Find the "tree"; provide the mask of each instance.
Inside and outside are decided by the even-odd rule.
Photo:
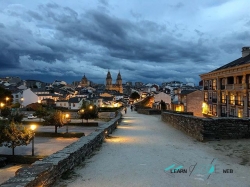
[[[20,106],[20,103],[17,102],[17,103],[11,105],[11,108],[20,108],[21,104]]]
[[[12,95],[11,91],[4,88],[0,86],[0,103],[5,103],[6,102],[6,98],[7,96],[10,100],[9,99],[8,103],[12,103]]]
[[[12,121],[12,122],[4,127],[3,130],[2,136],[0,138],[2,142],[3,145],[7,147],[12,148],[12,155],[14,155],[14,151],[15,147],[23,145],[28,145],[34,136],[34,134],[32,130],[23,126],[24,125],[14,123],[14,121]]]
[[[41,122],[41,119],[49,115],[49,114],[45,108],[40,105],[36,111],[35,111],[34,115],[38,117],[40,120]]]
[[[133,92],[130,96],[131,99],[135,100],[140,98],[140,96],[138,92]]]
[[[23,114],[15,113],[16,114],[10,114],[8,117],[10,123],[12,121],[16,123],[21,123],[23,119],[24,115]]]
[[[6,141],[6,137],[4,133],[3,134],[5,127],[5,123],[4,125],[5,121],[4,123],[2,121],[0,124],[0,132],[3,132],[1,133],[0,134],[0,147],[4,146],[2,145],[4,144],[2,143]]]
[[[97,108],[95,105],[91,104],[89,104],[85,101],[83,101],[82,107],[79,112],[79,118],[82,119],[82,123],[83,123],[83,119],[87,120],[87,124],[88,122],[88,120],[91,119],[96,118],[98,117],[98,113]]]
[[[57,133],[57,129],[58,127],[62,127],[64,125],[63,121],[64,123],[63,119],[64,121],[64,116],[62,112],[57,110],[58,111],[55,111],[51,113],[47,116],[43,117],[44,121],[44,125],[47,126],[55,126],[55,133]]]
[[[11,111],[10,108],[5,107],[5,108],[1,110],[1,115],[6,118],[10,116],[11,115]]]

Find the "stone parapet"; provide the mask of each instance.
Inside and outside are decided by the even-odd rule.
[[[195,117],[191,115],[186,115],[167,112],[162,112],[161,116],[162,120],[163,121],[169,124],[185,133],[194,138],[200,141],[204,141],[216,139],[233,139],[246,138],[250,138],[250,122],[248,119],[234,118],[205,118]]]
[[[91,133],[90,135],[81,137],[79,140],[73,143],[61,150],[43,159],[44,160],[34,162],[31,166],[22,168],[16,171],[16,175],[0,185],[0,187],[39,187],[37,186],[49,187],[50,186],[67,171],[72,169],[86,159],[90,157],[95,149],[101,145],[104,139],[107,135],[112,133],[117,127],[118,123],[121,119],[121,114],[119,113],[116,117],[100,127],[96,131]]]

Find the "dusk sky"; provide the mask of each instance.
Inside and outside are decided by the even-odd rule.
[[[240,57],[242,46],[250,46],[250,0],[194,0],[190,1],[160,0],[74,0],[67,1],[57,0],[45,0],[41,1],[33,0],[0,0],[0,77],[9,76],[19,76],[23,79],[37,79],[47,82],[51,82],[56,79],[70,83],[75,80],[80,80],[84,74],[90,80],[97,83],[104,83],[108,69],[111,73],[114,82],[120,69],[123,81],[141,81],[145,83],[160,83],[175,80],[198,83],[200,79],[199,75],[213,70]]]

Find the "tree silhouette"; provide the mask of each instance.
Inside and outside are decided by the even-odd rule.
[[[41,122],[41,119],[49,115],[49,114],[45,108],[40,105],[36,111],[35,111],[34,115],[38,117],[40,120]]]
[[[4,126],[3,128],[3,132],[0,137],[1,144],[7,147],[12,148],[12,155],[14,155],[14,151],[15,147],[23,145],[28,145],[32,139],[34,135],[34,134],[31,129],[24,127],[23,125],[14,123],[14,121],[13,121],[9,124]]]
[[[84,100],[81,108],[79,112],[78,111],[79,115],[79,118],[82,119],[82,123],[83,123],[83,119],[85,119],[87,122],[88,124],[88,120],[91,119],[96,118],[98,117],[98,113],[97,108],[95,105],[91,104],[89,104],[85,101]]]
[[[62,112],[60,111],[55,111],[49,114],[49,115],[44,117],[43,120],[44,118],[44,125],[47,126],[55,126],[55,133],[57,133],[57,129],[58,127],[62,127],[64,125],[63,120],[64,120],[64,116]]]
[[[140,97],[139,93],[135,92],[133,92],[130,96],[131,99],[135,100],[140,98]]]

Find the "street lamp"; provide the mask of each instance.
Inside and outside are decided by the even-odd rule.
[[[21,108],[23,108],[23,104],[24,98],[23,97],[19,100],[21,100]]]
[[[66,133],[68,133],[68,126],[69,118],[69,114],[67,114],[65,115],[66,121]]]
[[[80,115],[83,115],[84,111],[84,109],[82,109],[79,111]],[[82,125],[83,123],[83,116],[80,116],[80,117],[82,120]]]
[[[92,110],[93,108],[92,104],[91,106],[90,104],[89,109]]]
[[[0,103],[0,116],[1,114],[1,109],[3,108],[4,104],[5,103]]]
[[[35,134],[34,130],[36,129],[36,125],[31,125],[30,128],[31,129],[33,133],[32,144],[32,156],[34,156],[34,142]]]
[[[6,97],[6,105],[7,107],[7,102],[9,99],[10,98]]]

